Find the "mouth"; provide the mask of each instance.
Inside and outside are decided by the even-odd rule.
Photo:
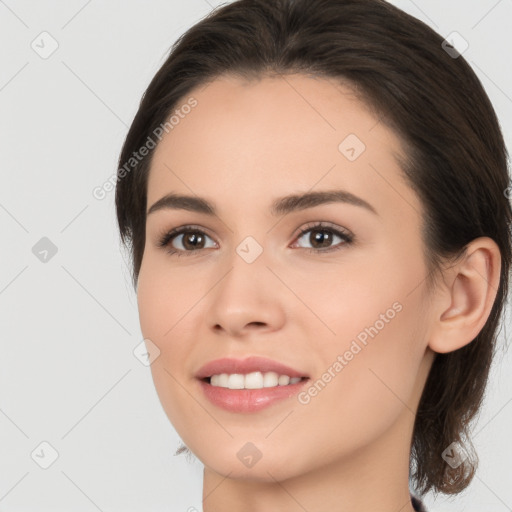
[[[251,413],[259,411],[277,402],[284,402],[298,393],[310,378],[304,373],[275,361],[265,358],[253,356],[243,360],[229,358],[219,359],[204,365],[196,375],[205,396],[214,405],[230,412],[243,413]]]
[[[266,372],[257,371],[246,374],[232,373],[233,374],[223,373],[217,374],[200,379],[212,386],[235,390],[236,389],[260,389],[281,386],[288,386],[296,384],[309,378],[307,377],[291,377],[285,374],[280,375],[275,372]]]

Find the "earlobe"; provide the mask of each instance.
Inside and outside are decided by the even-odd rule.
[[[432,307],[432,327],[430,333],[429,347],[434,351],[440,353],[452,352],[466,345],[475,339],[485,324],[489,316],[497,294],[500,282],[501,262],[501,257],[499,249],[496,243],[488,237],[480,237],[468,244],[465,257],[451,268],[446,275],[445,286],[439,293],[439,307]]]

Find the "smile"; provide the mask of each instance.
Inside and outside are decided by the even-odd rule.
[[[255,371],[244,375],[235,373],[231,374],[223,373],[210,376],[210,385],[232,389],[259,389],[280,386],[286,386],[291,384],[295,384],[301,381],[303,377],[291,377],[287,375],[279,375],[275,372],[267,372],[263,373],[259,371]]]

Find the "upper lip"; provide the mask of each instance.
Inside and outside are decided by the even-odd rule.
[[[275,372],[279,375],[286,375],[290,377],[308,377],[305,373],[268,358],[257,356],[252,356],[244,359],[226,358],[217,359],[207,363],[200,368],[196,375],[197,379],[202,379],[210,377],[214,375],[225,373],[230,374],[245,374],[258,371],[263,373],[268,372]]]

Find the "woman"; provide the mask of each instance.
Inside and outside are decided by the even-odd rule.
[[[184,33],[146,91],[121,151],[115,200],[121,238],[131,252],[141,327],[152,360],[152,376],[163,407],[185,446],[204,463],[203,510],[369,511],[387,512],[425,510],[419,497],[430,490],[458,494],[470,484],[477,464],[467,434],[484,395],[499,322],[507,294],[511,250],[506,149],[495,112],[481,84],[451,40],[445,40],[429,27],[382,0],[239,0],[218,9]]]

